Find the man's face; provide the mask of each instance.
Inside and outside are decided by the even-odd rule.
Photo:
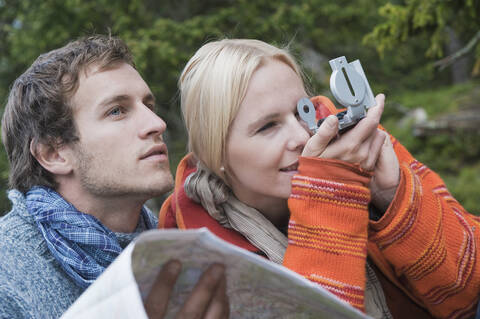
[[[166,146],[163,141],[162,134],[166,129],[166,123],[154,113],[154,98],[148,86],[135,69],[129,65],[124,63],[103,71],[93,67],[80,74],[79,87],[71,100],[74,111],[74,120],[80,140],[71,146],[74,159],[74,178],[83,192],[95,197],[114,198],[120,196],[126,198],[132,197],[144,200],[163,194],[171,188],[173,183],[170,171]]]

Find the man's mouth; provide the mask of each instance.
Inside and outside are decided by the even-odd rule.
[[[159,144],[152,147],[145,153],[140,157],[140,160],[151,158],[160,157],[167,157],[167,150],[166,145],[162,143],[163,144]]]
[[[280,168],[280,171],[285,172],[298,171],[298,161],[286,167],[282,168]]]

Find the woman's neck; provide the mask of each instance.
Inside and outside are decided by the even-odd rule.
[[[285,229],[288,225],[290,214],[288,207],[287,200],[285,199],[275,199],[265,198],[265,200],[260,202],[250,203],[244,201],[244,203],[258,210],[263,215],[275,226],[280,230]]]

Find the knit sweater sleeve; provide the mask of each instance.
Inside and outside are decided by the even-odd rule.
[[[439,176],[424,165],[413,158],[405,148],[392,137],[393,144],[401,167],[401,179],[395,197],[383,217],[377,222],[371,220],[369,239],[375,246],[371,253],[384,272],[400,284],[404,290],[422,303],[435,317],[464,318],[474,315],[480,292],[480,239],[479,218],[468,213],[452,196]]]
[[[365,266],[367,252],[366,248],[367,242],[368,211],[367,207],[370,199],[370,193],[367,187],[371,174],[361,170],[358,166],[335,160],[312,158],[300,158],[299,173],[292,178],[292,192],[288,202],[291,214],[288,231],[288,244],[284,259],[284,265],[305,277],[317,283],[358,309],[364,311],[364,293],[366,282]]]
[[[28,312],[23,306],[27,303],[18,296],[15,290],[10,288],[7,284],[3,283],[0,286],[0,319],[4,319],[9,318],[9,319],[18,318],[24,318],[31,317],[34,315]]]

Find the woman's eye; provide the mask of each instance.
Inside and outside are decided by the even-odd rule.
[[[257,132],[258,133],[265,131],[275,126],[276,124],[276,122],[270,122],[266,124],[260,128]]]

